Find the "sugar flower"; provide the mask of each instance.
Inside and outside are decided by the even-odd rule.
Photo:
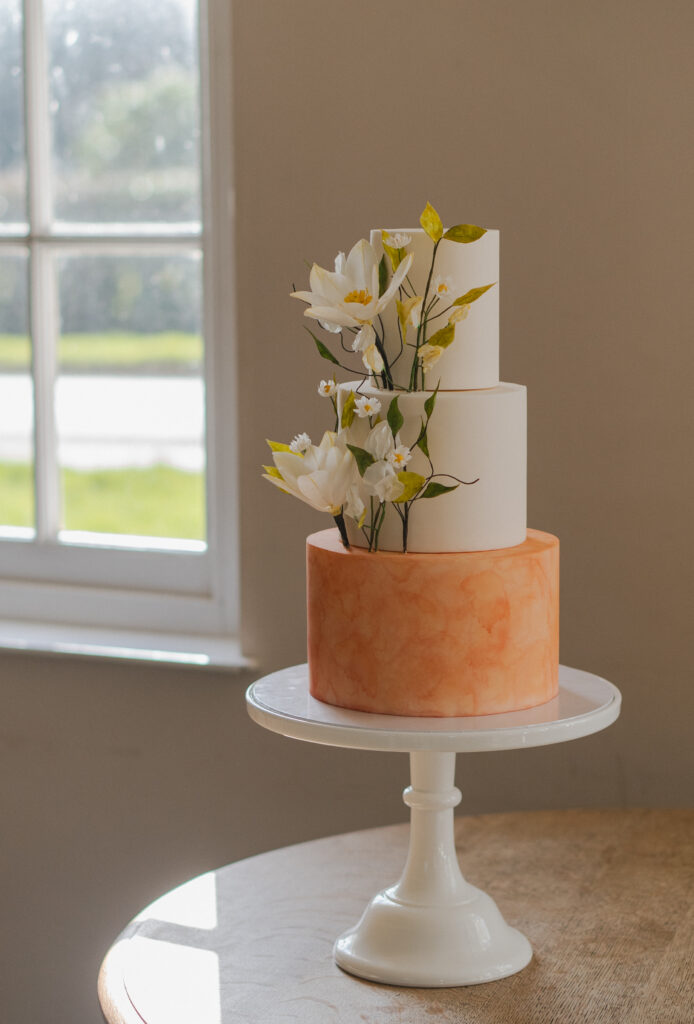
[[[433,280],[431,287],[431,290],[434,295],[444,298],[450,295],[452,283],[449,276],[436,275]]]
[[[360,418],[365,418],[377,415],[381,409],[381,403],[378,398],[370,397],[366,395],[361,395],[355,402],[355,409],[356,415]]]
[[[454,323],[466,319],[470,311],[470,304],[465,304],[455,307],[451,312],[449,318],[449,323]]]
[[[273,450],[274,472],[270,471],[264,474],[264,478],[280,489],[297,497],[319,511],[329,512],[333,516],[339,515],[351,489],[358,481],[358,472],[353,455],[332,431],[326,431],[319,446],[309,445],[303,455],[291,451]]]
[[[384,240],[389,247],[396,249],[403,248],[410,244],[412,240],[412,236],[410,234],[403,232],[393,232],[391,233],[383,231],[383,236]]]
[[[355,483],[349,489],[346,496],[343,510],[345,514],[355,519],[359,523],[363,522],[363,518],[365,513],[365,505],[361,496],[359,484]]]
[[[293,453],[302,454],[310,448],[312,443],[311,439],[307,433],[303,432],[304,433],[297,434],[290,443],[289,447]]]
[[[395,447],[392,431],[388,422],[384,420],[374,426],[369,432],[363,445],[364,449],[372,455],[375,460],[383,460],[388,458],[389,453],[393,451]]]
[[[412,455],[410,448],[404,445],[400,444],[396,447],[387,453],[386,458],[389,463],[398,471],[403,470],[411,459]]]
[[[423,297],[415,295],[409,297],[404,300],[396,300],[399,321],[403,339],[406,337],[408,326],[418,327],[420,323],[423,301]]]
[[[379,257],[371,244],[362,238],[351,250],[347,257],[340,253],[335,262],[335,272],[330,272],[314,264],[310,273],[310,291],[293,292],[292,296],[309,303],[309,308],[305,310],[305,315],[321,322],[339,327],[361,327],[372,322],[391,302],[412,264],[412,254],[407,255],[394,273],[386,290],[379,297]]]
[[[376,334],[374,328],[369,324],[365,324],[356,335],[352,344],[352,350],[361,352],[364,365],[375,373],[381,372],[384,367],[383,359],[376,346]]]
[[[335,396],[337,392],[337,385],[334,379],[328,380],[321,380],[317,388],[318,394],[324,397],[329,397],[331,398]]]
[[[436,363],[443,353],[445,349],[440,346],[427,344],[422,345],[418,350],[418,356],[422,361],[424,371],[427,372]]]
[[[377,498],[379,502],[394,501],[402,494],[404,486],[398,478],[395,470],[390,463],[383,461],[377,461],[367,468],[362,479],[363,484],[368,494]]]

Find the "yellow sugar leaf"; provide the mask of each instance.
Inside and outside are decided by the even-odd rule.
[[[419,474],[406,470],[397,473],[398,480],[403,484],[404,489],[399,497],[395,499],[396,503],[403,503],[413,499],[425,483],[425,478]]]
[[[440,217],[436,210],[427,202],[426,206],[420,217],[420,223],[422,227],[429,236],[435,243],[439,241],[443,235],[443,225]]]
[[[354,391],[350,391],[342,409],[340,424],[342,428],[349,428],[354,420],[356,399]]]

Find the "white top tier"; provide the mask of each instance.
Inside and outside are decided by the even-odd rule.
[[[439,277],[449,282],[451,301],[472,289],[494,283],[494,287],[471,304],[468,316],[456,324],[455,338],[437,363],[426,375],[426,388],[433,390],[439,382],[441,389],[456,390],[492,388],[499,384],[499,231],[490,229],[476,242],[464,243],[442,240],[438,247],[432,280]],[[423,229],[388,229],[388,233],[400,230],[413,238],[406,251],[413,253],[414,261],[409,276],[418,295],[424,295],[434,244]],[[387,337],[386,351],[390,362],[398,355],[397,310],[394,301],[383,317]],[[396,386],[408,387],[412,348],[394,364],[393,373]],[[379,255],[383,254],[381,229],[371,230],[370,240]],[[432,322],[429,334],[446,325],[447,319],[443,317]]]

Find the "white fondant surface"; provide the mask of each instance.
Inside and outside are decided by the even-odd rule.
[[[526,539],[526,387],[504,383],[488,390],[439,391],[428,429],[428,446],[435,473],[478,482],[459,485],[455,491],[430,499],[419,499],[412,506],[409,520],[408,551],[443,552],[487,550],[516,546]],[[339,386],[338,407],[340,412],[350,390],[377,397],[382,405],[381,417],[385,419],[390,401],[397,395],[399,408],[405,421],[400,433],[403,444],[413,446],[418,436],[429,392],[396,393],[379,390],[372,386],[351,382]],[[395,510],[389,507],[379,538],[380,550],[402,550],[402,523]],[[369,429],[368,420],[355,418],[349,432],[349,442],[362,447]],[[431,471],[425,456],[417,447],[407,469],[427,477]],[[364,536],[352,519],[347,519],[350,542],[360,547],[368,546]],[[435,480],[445,485],[455,484],[457,480],[438,475]]]
[[[442,389],[492,388],[499,383],[499,230],[489,229],[480,239],[471,243],[458,243],[442,239],[437,252],[433,275],[450,279],[452,300],[465,294],[470,289],[494,283],[494,287],[472,304],[467,318],[456,324],[455,339],[426,377],[426,386],[433,390],[439,382]],[[415,256],[409,276],[417,295],[424,295],[434,245],[427,234],[421,229],[385,229],[389,231],[401,230],[413,238],[406,250]],[[399,348],[396,307],[394,301],[383,316],[388,342],[385,350],[391,362],[397,355]],[[407,347],[393,367],[394,382],[397,386],[408,387],[413,349]],[[371,243],[380,256],[383,252],[381,229],[371,230]],[[446,325],[446,316],[432,322],[429,334]],[[414,341],[416,329],[410,328],[407,341]],[[442,300],[438,310],[444,310],[449,303]]]

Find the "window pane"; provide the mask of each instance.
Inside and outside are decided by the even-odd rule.
[[[204,457],[204,389],[202,371],[201,306],[201,258],[198,252],[174,256],[63,256],[58,260],[61,319],[56,407],[63,498],[63,528],[70,530],[194,539],[205,539]]]
[[[0,529],[5,526],[34,527],[33,444],[33,395],[31,373],[31,349],[28,334],[28,318],[27,287],[28,259],[24,252],[0,254]]]
[[[196,0],[159,0],[155,3],[131,0],[46,0],[53,128],[55,216],[58,220],[80,222],[199,222],[199,84]]]
[[[26,221],[26,201],[23,108],[22,41],[22,21],[20,0],[3,0],[0,4],[0,225],[7,227],[11,224],[24,225]]]

